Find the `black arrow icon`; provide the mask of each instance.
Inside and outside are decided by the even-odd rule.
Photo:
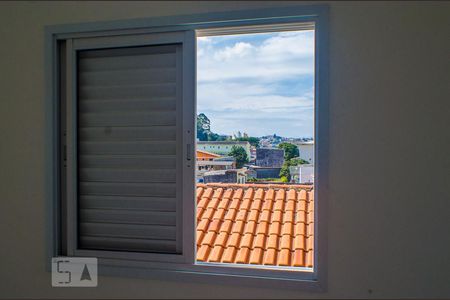
[[[92,280],[88,269],[86,263],[85,265],[81,275],[80,281],[84,280],[88,280],[90,281]]]

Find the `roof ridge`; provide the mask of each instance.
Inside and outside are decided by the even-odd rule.
[[[252,187],[257,188],[263,188],[268,189],[272,188],[277,189],[303,189],[310,190],[314,189],[312,185],[297,184],[268,184],[248,183],[244,184],[234,183],[197,183],[197,187],[212,187],[210,188],[216,187],[220,188],[218,187],[224,188],[222,187],[235,188],[248,188]]]

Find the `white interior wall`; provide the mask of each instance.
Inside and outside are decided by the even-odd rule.
[[[139,298],[191,297],[288,298],[315,297],[450,297],[449,170],[449,69],[450,3],[415,2],[330,3],[330,103],[329,285],[326,293],[306,293],[301,291],[190,283],[101,276],[99,288],[51,288],[50,274],[45,271],[45,220],[46,216],[44,174],[45,141],[44,136],[44,25],[195,13],[305,4],[293,2],[250,2],[34,2],[0,3],[0,100],[0,163],[0,233],[3,238],[0,249],[0,297]]]

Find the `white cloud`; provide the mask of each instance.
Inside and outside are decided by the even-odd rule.
[[[211,126],[213,131],[224,134],[230,134],[239,130],[257,136],[276,133],[287,136],[312,136],[313,128],[313,91],[312,82],[314,71],[314,38],[312,32],[287,32],[283,33],[260,35],[251,39],[242,38],[242,36],[204,37],[198,39],[198,88],[197,93],[198,111],[206,113],[212,122]]]
[[[259,78],[259,80],[275,80],[302,75],[312,75],[314,68],[313,56],[314,54],[314,35],[310,32],[292,32],[288,34],[272,35],[268,38],[258,45],[253,45],[248,42],[237,41],[233,45],[229,46],[221,47],[219,42],[215,42],[213,37],[203,38],[198,42],[198,78],[199,82],[225,80],[236,78]]]
[[[229,61],[229,60],[238,58],[239,59],[243,58],[248,57],[251,52],[253,52],[253,47],[251,44],[243,42],[239,42],[234,45],[235,46],[229,47],[227,47],[214,53],[214,59],[217,61]]]

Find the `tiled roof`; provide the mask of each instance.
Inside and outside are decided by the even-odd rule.
[[[304,185],[244,184],[210,183],[208,184],[197,184],[197,260],[204,262],[249,264],[291,267],[313,267],[314,203],[312,186]]]

